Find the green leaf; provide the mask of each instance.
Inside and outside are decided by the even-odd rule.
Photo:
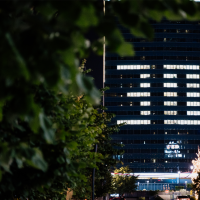
[[[98,19],[95,14],[95,12],[94,7],[90,4],[88,5],[86,6],[88,7],[84,6],[82,7],[81,12],[79,15],[79,17],[77,21],[76,20],[76,25],[83,28],[86,28],[90,26],[94,26],[97,25]]]
[[[18,50],[15,45],[11,35],[9,35],[11,34],[7,32],[5,35],[6,39],[7,39],[8,43],[10,46],[12,50],[16,57],[16,61],[17,60],[20,71],[20,72],[24,77],[27,81],[28,80],[30,79],[30,75],[26,66],[26,64],[24,60],[20,54]]]
[[[34,156],[30,159],[32,160],[26,160],[26,163],[35,168],[39,169],[43,171],[46,171],[48,167],[48,166],[46,162],[43,157],[42,153],[39,149],[35,148],[34,149]]]
[[[54,131],[51,127],[51,123],[49,119],[42,113],[39,114],[40,125],[43,131],[44,135],[44,137],[47,143],[53,143],[55,139],[55,129]]]

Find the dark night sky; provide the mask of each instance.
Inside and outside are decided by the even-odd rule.
[[[92,73],[91,71],[88,75],[94,78],[94,82],[96,86],[98,89],[103,88],[103,56],[99,56],[91,52],[89,57],[85,59],[87,59],[86,65],[86,69],[92,69]],[[94,31],[92,30],[85,36],[91,41],[93,41],[97,39],[98,37]],[[102,47],[103,49],[103,46]]]
[[[94,78],[94,82],[96,86],[98,89],[103,88],[103,56],[98,56],[91,52],[90,56],[87,59],[86,65],[86,69],[92,69],[92,73],[91,71],[88,75],[92,76]],[[99,39],[99,37],[95,31],[96,30],[91,29],[87,35],[86,33],[86,38],[87,38],[92,42],[98,39]],[[96,3],[97,8],[102,12],[103,12],[103,0],[98,0]],[[103,46],[102,47],[103,49]]]
[[[88,75],[93,77],[94,78],[94,82],[96,86],[98,89],[103,88],[103,56],[98,56],[93,53],[91,53],[91,55],[87,58],[86,67],[88,69],[92,69],[92,73],[91,71]]]

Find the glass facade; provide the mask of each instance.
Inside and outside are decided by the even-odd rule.
[[[200,144],[200,92],[199,88],[200,82],[200,24],[197,22],[191,22],[183,21],[179,22],[163,20],[161,23],[151,22],[155,32],[155,37],[153,41],[149,41],[139,38],[135,38],[130,34],[128,30],[119,25],[126,41],[133,44],[136,52],[135,57],[120,57],[106,51],[105,82],[105,86],[110,87],[110,90],[106,91],[104,96],[105,104],[109,112],[117,114],[112,123],[126,123],[126,125],[122,126],[119,132],[112,136],[113,141],[124,145],[124,155],[115,157],[134,170],[132,172],[172,172],[176,173],[179,170],[185,172],[190,170],[191,162],[196,156],[197,149]]]

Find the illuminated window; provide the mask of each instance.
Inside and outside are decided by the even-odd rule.
[[[150,115],[151,113],[151,111],[140,111],[140,114],[143,115]]]
[[[187,106],[200,106],[200,102],[187,102]]]
[[[164,83],[164,87],[177,87],[177,83]]]
[[[187,111],[187,115],[200,115],[200,111]]]
[[[151,120],[117,120],[117,124],[126,123],[128,125],[138,125],[143,124],[143,125],[147,124],[151,124]]]
[[[142,101],[141,103],[140,101],[140,106],[150,106],[151,102],[150,104],[150,101]]]
[[[187,88],[199,88],[200,86],[200,84],[196,83],[187,83]]]
[[[127,97],[146,97],[150,96],[150,92],[129,92],[131,93],[127,93]]]
[[[177,111],[164,111],[164,115],[177,115]]]
[[[177,124],[177,120],[164,120],[164,124]]]
[[[117,70],[135,70],[146,69],[150,69],[150,65],[117,65]]]
[[[150,74],[140,74],[140,78],[150,78]]]
[[[200,125],[200,120],[164,120],[164,124],[172,124],[187,125]]]
[[[140,87],[146,87],[144,88],[149,87],[150,87],[150,83],[140,83]]]
[[[177,74],[164,74],[164,78],[177,78]]]
[[[200,74],[199,76],[199,74],[186,74],[186,78],[189,79],[199,79]]]
[[[164,65],[164,69],[180,69],[195,70],[199,70],[199,65]]]
[[[177,106],[177,101],[164,101],[164,106]]]
[[[177,97],[177,92],[164,92],[164,96],[169,97]]]
[[[200,93],[194,92],[187,92],[187,97],[200,97]]]

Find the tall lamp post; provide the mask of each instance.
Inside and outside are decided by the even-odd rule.
[[[139,189],[139,185],[140,183],[138,181],[138,191]]]
[[[180,171],[178,171],[179,177],[179,196],[180,194]]]
[[[92,200],[94,200],[94,192],[95,178],[95,168],[93,168],[92,173]],[[94,152],[97,153],[97,144],[95,144]]]

